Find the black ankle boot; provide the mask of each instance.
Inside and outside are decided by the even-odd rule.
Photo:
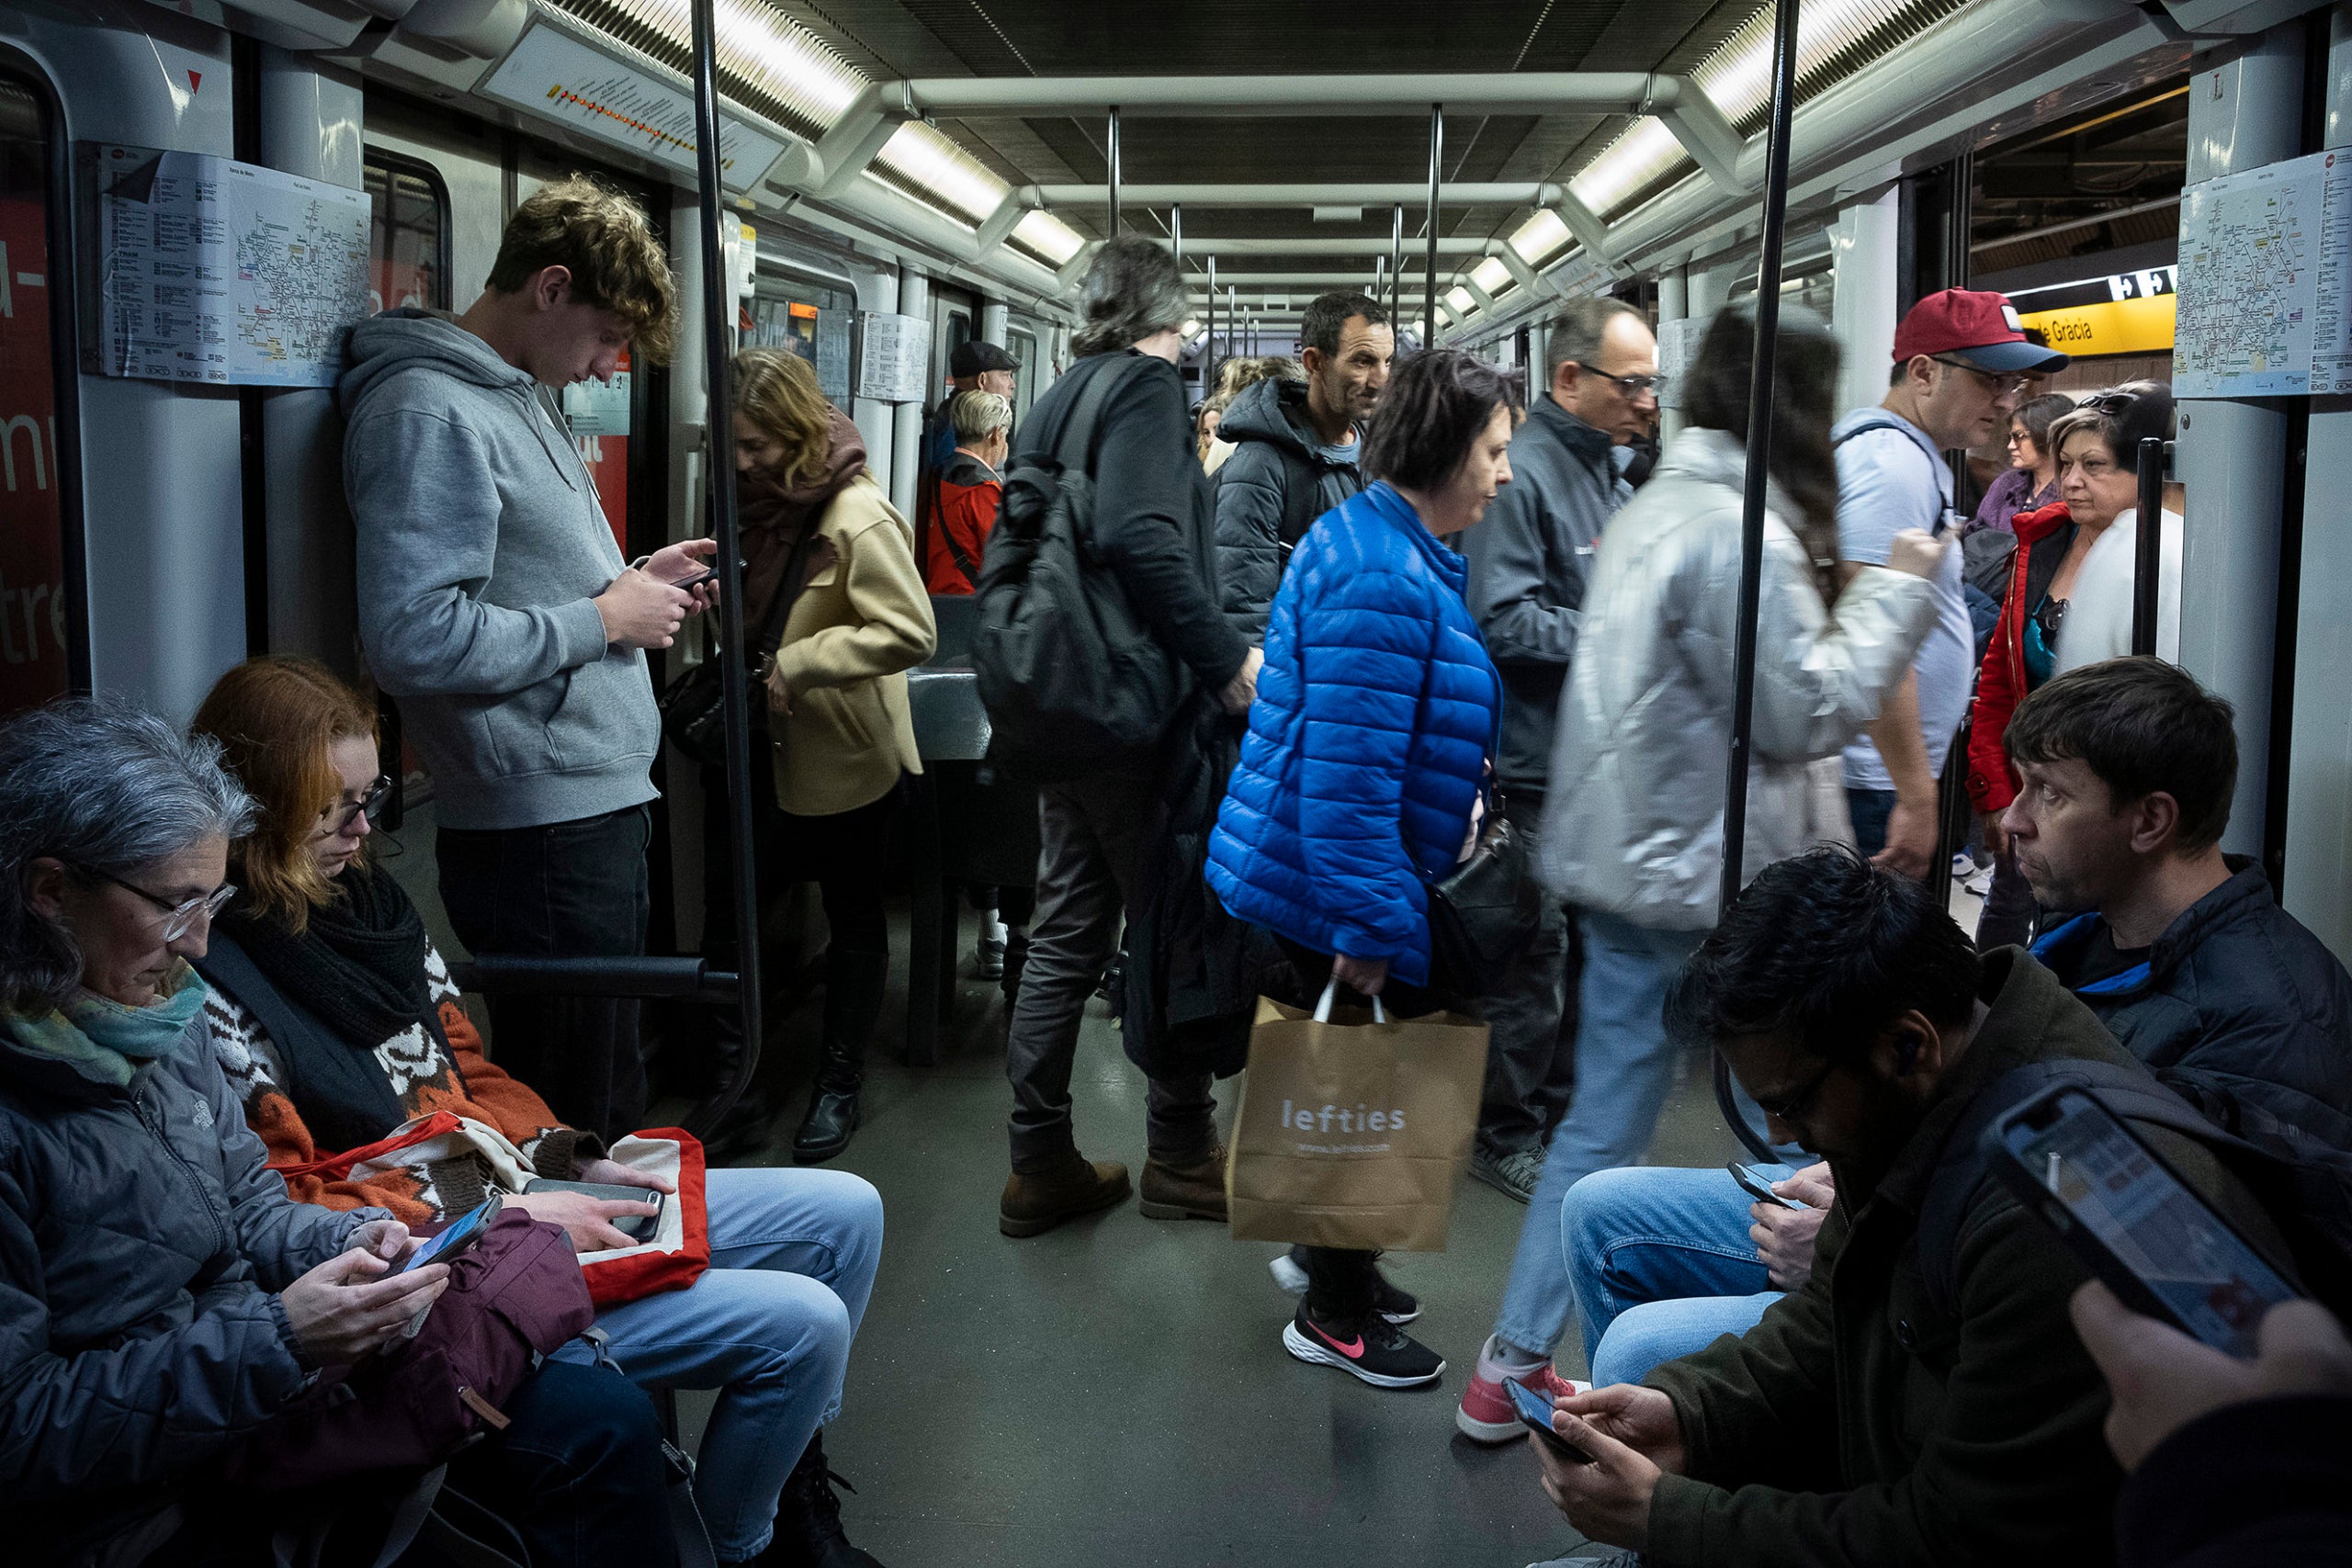
[[[840,1521],[840,1502],[833,1489],[836,1483],[854,1491],[847,1482],[829,1470],[822,1448],[820,1432],[813,1437],[781,1491],[772,1541],[756,1561],[763,1568],[883,1568],[877,1559],[849,1543]]]
[[[808,1111],[793,1139],[793,1157],[797,1164],[822,1163],[844,1151],[858,1123],[865,1048],[881,1009],[888,978],[888,953],[834,948],[828,957],[822,1054]]]
[[[784,1108],[783,1097],[762,1070],[746,1084],[731,1109],[704,1141],[707,1161],[718,1166],[760,1153],[771,1140]],[[708,1038],[713,1077],[712,1101],[722,1096],[741,1077],[745,1066],[741,1015],[731,1005],[711,1008]]]

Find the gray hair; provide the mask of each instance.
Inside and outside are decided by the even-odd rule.
[[[1544,392],[1549,390],[1562,364],[1573,361],[1585,364],[1598,363],[1606,330],[1617,316],[1642,314],[1623,300],[1603,296],[1582,296],[1568,301],[1555,321],[1546,342],[1544,364]]]
[[[958,439],[962,441],[982,441],[997,430],[1008,428],[1012,421],[1010,400],[1000,394],[969,390],[956,395],[949,405],[949,420]]]
[[[63,698],[0,725],[0,1006],[28,1013],[60,1007],[72,998],[84,974],[84,955],[71,931],[32,908],[26,884],[37,858],[55,858],[79,874],[104,873],[127,879],[212,837],[233,840],[250,831],[258,815],[254,802],[221,763],[221,748],[209,738],[187,738],[153,714],[110,698]]]
[[[1073,334],[1073,352],[1081,356],[1122,350],[1159,333],[1181,327],[1190,315],[1189,296],[1181,269],[1170,251],[1140,234],[1123,234],[1107,241],[1092,257],[1083,284],[1080,305],[1085,323]]]

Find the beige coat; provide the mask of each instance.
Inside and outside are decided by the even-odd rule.
[[[820,537],[807,585],[793,606],[768,683],[778,805],[794,815],[824,816],[846,812],[878,799],[896,785],[902,773],[922,772],[910,721],[905,671],[925,660],[935,648],[936,630],[927,592],[914,558],[912,531],[870,475],[862,475],[833,498],[817,521]]]

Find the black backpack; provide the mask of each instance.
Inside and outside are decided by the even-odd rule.
[[[1124,584],[1099,555],[1094,541],[1095,488],[1091,472],[1103,410],[1146,359],[1108,355],[1076,390],[1060,431],[1008,464],[998,521],[988,538],[976,594],[977,625],[971,651],[979,694],[992,726],[989,757],[1034,782],[1051,782],[1093,773],[1157,743],[1184,694],[1185,673],[1131,605]]]
[[[1958,1316],[1958,1239],[1964,1217],[1981,1186],[1992,1180],[1984,1142],[1998,1117],[2060,1083],[2084,1089],[2125,1121],[2165,1128],[2204,1144],[2250,1190],[2288,1242],[2306,1292],[2341,1315],[2352,1311],[2352,1158],[2252,1105],[2233,1101],[2227,1111],[2235,1131],[2226,1129],[2140,1067],[2085,1059],[2059,1059],[2020,1066],[1981,1091],[1955,1124],[1923,1201],[1915,1237],[1917,1266],[1927,1295],[1949,1317]]]

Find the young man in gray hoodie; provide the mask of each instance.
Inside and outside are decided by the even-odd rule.
[[[570,383],[612,376],[625,349],[658,359],[669,335],[674,294],[664,252],[634,202],[578,176],[535,192],[510,220],[484,295],[460,316],[407,308],[385,311],[355,328],[339,396],[346,420],[344,477],[356,527],[360,636],[376,682],[401,703],[404,727],[435,781],[441,894],[456,932],[474,953],[580,957],[642,953],[650,897],[646,861],[661,728],[644,650],[669,647],[686,615],[708,605],[711,590],[680,588],[706,568],[715,542],[692,539],[628,564],[552,395]],[[646,1107],[634,1001],[511,997],[491,1003],[499,1063],[540,1091],[565,1122],[613,1138],[636,1128]]]

